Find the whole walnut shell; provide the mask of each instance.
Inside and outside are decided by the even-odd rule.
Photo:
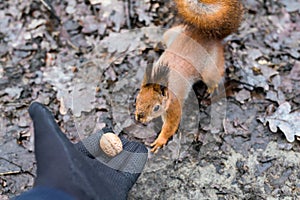
[[[123,149],[122,143],[119,137],[113,133],[106,133],[104,134],[103,134],[100,140],[100,147],[104,152],[106,154],[111,157],[113,157],[120,153]]]

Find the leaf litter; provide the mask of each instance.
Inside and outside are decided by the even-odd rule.
[[[268,123],[268,125],[271,131],[275,133],[278,132],[278,129],[283,132],[288,142],[294,142],[295,138],[300,139],[300,122],[299,124],[300,116],[300,112],[296,111],[292,112],[291,107],[291,105],[287,102],[283,102],[277,109],[274,113],[267,116],[262,119],[262,120],[265,124]]]
[[[161,126],[161,119],[149,124],[146,128],[136,124],[133,118],[134,108],[134,101],[149,55],[153,55],[157,59],[163,50],[162,35],[165,29],[181,21],[175,15],[172,1],[120,1],[114,0],[94,1],[51,1],[54,13],[38,1],[19,1],[14,0],[0,2],[0,95],[0,152],[1,172],[6,176],[0,176],[0,198],[10,198],[32,187],[35,172],[32,130],[27,110],[30,103],[35,100],[45,103],[53,112],[61,127],[71,141],[78,141],[81,136],[85,137],[100,128],[107,126],[113,127],[122,135],[131,140],[148,144],[153,141]],[[158,155],[150,155],[145,171],[141,176],[129,195],[129,199],[192,199],[238,199],[297,198],[300,194],[298,171],[299,167],[299,143],[295,138],[299,137],[298,130],[300,91],[299,56],[300,48],[297,42],[300,38],[299,13],[298,0],[291,0],[282,2],[270,1],[247,0],[243,2],[246,10],[244,20],[238,33],[232,35],[225,39],[226,69],[227,114],[223,122],[224,130],[214,134],[210,122],[212,102],[196,93],[199,103],[199,123],[186,123]],[[292,143],[287,142],[285,138],[294,139]],[[262,116],[261,123],[256,120],[258,116]],[[197,86],[195,91],[201,91],[201,86]],[[187,131],[193,127],[197,132]],[[59,21],[52,15],[58,15]],[[14,171],[16,175],[8,175]]]

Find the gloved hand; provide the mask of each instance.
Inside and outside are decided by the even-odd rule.
[[[113,132],[108,129],[104,129],[74,145],[69,141],[65,135],[60,129],[51,113],[40,103],[35,102],[29,107],[29,112],[34,124],[35,153],[37,162],[37,175],[34,187],[39,187],[54,188],[67,193],[77,199],[126,199],[129,191],[139,176],[143,169],[147,159],[147,150],[144,145],[121,138],[123,145],[123,151],[118,155],[112,158],[106,156],[99,147],[99,140],[104,132]]]

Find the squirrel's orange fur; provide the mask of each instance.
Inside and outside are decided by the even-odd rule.
[[[175,0],[180,15],[186,23],[169,29],[164,35],[164,41],[167,46],[165,51],[154,65],[147,66],[141,88],[136,100],[136,109],[135,116],[136,120],[144,123],[148,122],[157,117],[162,116],[163,122],[163,126],[161,132],[156,140],[150,145],[154,148],[150,151],[155,152],[161,147],[166,144],[168,140],[177,131],[181,118],[183,104],[195,81],[202,80],[207,86],[210,93],[217,87],[223,76],[224,72],[224,54],[223,50],[222,39],[231,33],[237,30],[241,20],[242,12],[242,4],[237,0]]]

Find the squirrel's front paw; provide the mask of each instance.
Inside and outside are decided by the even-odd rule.
[[[152,149],[151,148],[151,152],[156,153],[157,153],[160,148],[161,148],[167,143],[168,139],[162,137],[158,137],[151,145]]]

